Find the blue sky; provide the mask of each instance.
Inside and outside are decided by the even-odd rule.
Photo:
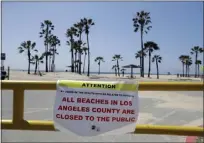
[[[155,41],[159,46],[161,50],[152,54],[160,54],[163,58],[163,62],[159,65],[161,73],[166,73],[169,71],[173,73],[181,72],[181,64],[177,58],[182,54],[190,54],[190,49],[194,46],[203,46],[203,6],[202,2],[3,2],[2,13],[2,52],[7,53],[7,59],[4,65],[9,66],[13,69],[27,69],[27,56],[18,54],[17,48],[22,41],[30,40],[37,43],[36,47],[42,52],[44,51],[43,39],[39,38],[40,27],[40,23],[47,19],[52,21],[55,26],[54,34],[58,36],[61,41],[61,45],[58,49],[59,54],[56,58],[56,68],[59,70],[65,70],[67,65],[70,65],[70,49],[66,44],[66,39],[65,34],[66,30],[83,17],[92,18],[95,24],[90,31],[91,66],[91,71],[98,71],[97,63],[94,62],[95,57],[100,56],[104,56],[105,62],[101,66],[101,71],[106,72],[112,71],[111,68],[114,63],[111,61],[113,54],[120,54],[124,58],[120,65],[133,64],[139,64],[139,59],[136,60],[134,55],[140,48],[140,33],[134,33],[132,19],[138,11],[144,10],[151,13],[152,24],[152,28],[148,34],[144,36],[144,41]],[[156,72],[155,64],[153,62],[152,67],[152,73]],[[147,73],[148,62],[146,57],[145,70]],[[203,59],[202,53],[198,59]],[[191,71],[194,72],[194,66],[193,64]],[[40,69],[44,69],[44,65],[41,65]],[[135,71],[139,73],[139,69]]]

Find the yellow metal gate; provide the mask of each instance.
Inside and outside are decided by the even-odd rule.
[[[19,130],[38,130],[55,131],[55,129],[52,121],[30,120],[25,120],[24,117],[24,90],[56,90],[56,82],[44,81],[2,81],[2,90],[13,90],[13,119],[11,120],[3,120],[1,121],[1,125],[2,129]],[[138,125],[136,126],[137,130],[136,129],[134,133],[141,134],[157,134],[176,135],[203,136],[204,132],[202,127],[191,127],[175,126],[171,126],[149,125]],[[203,91],[204,86],[202,82],[140,82],[139,85],[139,91]]]

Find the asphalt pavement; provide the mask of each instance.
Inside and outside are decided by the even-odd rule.
[[[139,117],[138,124],[146,124],[169,125],[193,125],[197,126],[203,123],[203,106],[201,105],[203,101],[203,92],[139,92],[140,102],[140,113]],[[62,132],[42,131],[20,131],[2,130],[2,141],[5,142],[70,142],[183,142],[186,137],[180,136],[154,135],[134,135],[130,134],[118,135],[87,137],[79,137],[79,136]],[[55,97],[55,91],[25,91],[25,109],[24,113],[25,119],[32,120],[52,120],[53,116],[52,113],[53,105]],[[12,91],[2,91],[2,119],[12,119]]]

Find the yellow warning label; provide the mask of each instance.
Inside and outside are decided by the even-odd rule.
[[[107,89],[121,91],[136,91],[138,89],[137,86],[139,84],[134,83],[136,84],[132,84],[117,82],[109,82],[105,81],[107,82],[101,81],[82,81],[66,80],[58,80],[57,84],[60,86],[63,86],[73,88],[81,88],[98,89]]]

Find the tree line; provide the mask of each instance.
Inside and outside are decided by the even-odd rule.
[[[195,55],[195,61],[194,59],[195,68],[195,72],[194,77],[199,77],[200,75],[199,70],[200,72],[200,66],[202,63],[202,61],[200,60],[198,60],[199,53],[200,54],[204,52],[204,48],[202,48],[198,46],[193,46],[195,47],[191,48],[190,54],[182,55],[179,56],[179,60],[181,61],[182,65],[182,77],[189,77],[190,75],[189,76],[190,71],[190,67],[193,63],[192,57],[189,55]]]
[[[65,35],[67,39],[66,43],[70,50],[71,66],[70,64],[71,71],[80,74],[85,74],[86,63],[88,60],[87,67],[87,76],[91,75],[90,74],[90,47],[89,43],[90,41],[89,37],[91,29],[95,24],[92,19],[88,18],[81,18],[78,22],[74,23],[71,27],[67,29]],[[18,47],[19,52],[21,53],[25,52],[28,58],[28,74],[30,74],[30,66],[35,64],[35,75],[39,70],[39,66],[41,63],[45,63],[45,72],[53,72],[55,68],[55,56],[59,54],[57,50],[61,43],[61,42],[57,36],[53,34],[55,27],[50,20],[44,20],[41,24],[40,28],[41,30],[39,33],[40,38],[42,38],[44,43],[44,52],[40,54],[36,47],[36,43],[31,41],[25,41],[21,43],[20,47]],[[157,74],[157,78],[159,78],[159,64],[162,60],[162,58],[159,54],[152,55],[154,52],[160,50],[160,48],[156,42],[152,41],[143,41],[144,35],[148,33],[152,28],[152,23],[150,15],[150,12],[141,11],[137,12],[133,19],[132,18],[133,24],[134,32],[140,33],[141,41],[141,49],[135,53],[135,58],[140,60],[140,76],[144,78],[144,60],[148,55],[148,78],[151,74],[151,63],[154,62],[156,63]],[[123,60],[122,56],[120,54],[116,54],[112,57],[112,61],[116,62],[112,68],[115,72],[115,76],[120,76],[120,72],[124,73],[125,69],[120,68],[119,62]],[[184,65],[186,65],[186,75],[188,71],[189,73],[189,69],[191,61],[189,55],[183,55],[179,58],[183,64],[183,76],[184,74]],[[196,62],[196,69],[195,78],[197,75],[198,67],[201,63],[201,61],[197,60],[198,54],[199,52],[203,52],[202,48],[197,46],[199,50],[195,49],[190,53],[195,54]],[[95,60],[98,64],[98,74],[100,74],[100,66],[102,62],[105,62],[103,57],[100,56],[95,58]],[[86,40],[82,41],[84,35]]]
[[[137,52],[135,55],[136,60],[138,57],[140,60],[140,76],[143,77],[144,77],[144,60],[147,55],[148,55],[148,67],[148,77],[150,77],[151,71],[151,62],[155,62],[156,64],[157,74],[157,78],[159,78],[159,68],[158,64],[161,63],[162,59],[162,58],[160,55],[156,54],[152,56],[153,52],[156,51],[160,50],[160,48],[156,42],[152,41],[146,41],[144,44],[143,37],[144,39],[144,34],[148,34],[152,27],[152,23],[151,19],[150,12],[146,12],[142,10],[142,11],[136,13],[135,17],[131,20],[133,21],[134,32],[140,32],[141,42],[141,50],[137,51]]]
[[[57,47],[60,46],[61,42],[57,36],[53,34],[54,29],[55,27],[51,21],[49,20],[44,20],[41,24],[40,28],[41,30],[39,33],[40,38],[43,38],[44,45],[45,47],[44,52],[40,54],[38,50],[37,48],[36,50],[36,43],[29,40],[27,41],[22,42],[18,48],[20,54],[21,53],[25,53],[28,58],[28,74],[30,74],[30,68],[33,63],[35,66],[35,75],[39,69],[39,64],[45,62],[45,72],[53,72],[55,68],[55,56],[59,54],[57,51]],[[90,29],[94,24],[93,19],[83,18],[72,26],[66,30],[66,34],[65,35],[67,39],[66,43],[70,48],[71,56],[71,72],[76,72],[80,74],[82,73],[82,55],[84,55],[83,73],[85,73],[85,69],[86,57],[88,54],[88,63],[87,76],[91,75],[90,74],[90,54],[89,37]],[[82,37],[84,33],[86,37],[86,42],[82,41]]]

